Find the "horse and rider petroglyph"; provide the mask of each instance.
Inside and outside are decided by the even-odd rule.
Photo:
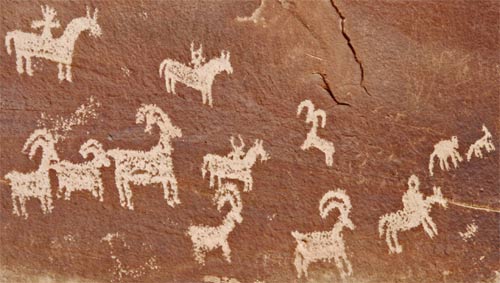
[[[58,80],[63,80],[72,81],[71,67],[75,43],[81,32],[88,30],[91,36],[98,37],[101,35],[101,28],[97,22],[97,8],[91,17],[89,8],[87,8],[86,16],[73,19],[66,27],[62,35],[58,38],[53,38],[51,29],[60,27],[59,21],[55,19],[57,13],[53,8],[46,6],[42,6],[43,20],[33,21],[32,28],[42,28],[42,33],[38,34],[25,32],[18,30],[7,32],[5,39],[5,43],[9,56],[12,52],[11,43],[12,40],[16,56],[17,72],[21,74],[25,72],[30,76],[33,76],[32,61],[32,57],[46,59],[57,63],[58,67]]]
[[[447,201],[443,197],[439,187],[433,187],[433,195],[426,197],[419,191],[420,182],[417,176],[411,175],[408,181],[408,191],[404,193],[402,199],[403,205],[403,209],[395,212],[386,214],[380,217],[378,229],[380,237],[385,235],[387,244],[389,248],[389,253],[402,253],[402,247],[398,241],[398,232],[405,231],[415,228],[421,225],[426,233],[431,238],[438,234],[437,228],[429,214],[434,203],[439,204],[445,208],[447,207]]]
[[[214,187],[215,181],[215,177],[217,177],[218,185],[220,189],[222,179],[235,179],[244,182],[244,192],[252,191],[253,181],[251,169],[259,157],[260,157],[261,162],[270,159],[269,154],[264,149],[262,140],[257,139],[249,150],[245,154],[244,151],[245,144],[240,136],[240,146],[236,146],[233,137],[230,140],[233,150],[226,156],[221,156],[214,154],[208,154],[204,156],[202,167],[202,175],[204,179],[207,172],[210,174],[210,188]]]
[[[227,51],[221,51],[220,57],[213,58],[209,62],[205,63],[206,59],[203,55],[203,50],[201,44],[199,49],[194,50],[194,43],[191,43],[191,67],[171,59],[165,59],[160,65],[159,71],[160,77],[165,77],[165,84],[167,92],[175,94],[175,83],[180,82],[191,88],[201,91],[203,104],[207,104],[211,107],[213,106],[212,97],[212,86],[216,75],[224,71],[230,75],[233,71],[230,61],[230,53]]]

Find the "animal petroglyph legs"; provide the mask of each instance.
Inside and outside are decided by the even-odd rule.
[[[16,57],[16,69],[19,74],[23,74],[24,73],[23,58],[20,54],[17,54]]]
[[[433,176],[434,160],[436,157],[439,159],[439,163],[441,170],[449,171],[450,167],[448,161],[450,157],[455,169],[458,167],[458,162],[462,162],[463,160],[457,150],[459,147],[458,143],[458,139],[455,135],[449,140],[443,140],[434,145],[434,152],[430,155],[429,166],[429,170],[430,176]]]
[[[32,68],[31,59],[30,57],[26,57],[26,71],[29,76],[33,76],[33,72]]]
[[[389,248],[389,254],[402,252],[402,247],[398,241],[398,232],[405,231],[415,228],[421,225],[428,236],[431,238],[438,234],[437,228],[429,214],[434,203],[437,203],[446,208],[447,202],[443,197],[440,188],[436,187],[433,188],[433,195],[424,198],[423,194],[419,190],[420,181],[414,174],[409,178],[408,185],[409,187],[407,192],[402,196],[403,209],[395,212],[386,214],[380,217],[378,229],[380,237],[383,237],[385,233],[386,242]]]

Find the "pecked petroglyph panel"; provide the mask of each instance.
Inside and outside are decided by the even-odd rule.
[[[500,269],[498,247],[500,212],[498,84],[498,26],[500,16],[495,2],[484,0],[471,2],[381,1],[174,1],[109,2],[0,1],[0,33],[5,41],[0,50],[0,204],[0,282],[315,282],[494,282]]]

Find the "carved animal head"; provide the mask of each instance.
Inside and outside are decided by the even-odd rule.
[[[182,136],[182,131],[177,127],[172,124],[167,114],[162,111],[158,106],[151,104],[147,105],[142,105],[138,110],[136,117],[136,123],[146,123],[145,132],[150,133],[152,129],[152,125],[156,124],[161,129],[162,135],[166,135],[171,138],[180,137]]]
[[[88,27],[90,31],[90,35],[96,37],[98,37],[102,35],[102,31],[101,28],[97,22],[97,15],[98,11],[97,7],[94,11],[92,17],[90,14],[90,10],[88,6],[86,9],[85,23]]]
[[[238,223],[241,223],[243,219],[241,218],[242,204],[241,197],[236,185],[232,183],[223,183],[221,188],[216,191],[216,195],[213,197],[216,202],[217,206],[217,210],[220,211],[227,202],[231,205],[231,210],[226,217],[229,217]]]
[[[309,100],[303,100],[299,105],[297,109],[297,116],[299,117],[305,108],[307,108],[306,119],[306,123],[317,123],[318,116],[322,118],[322,125],[320,126],[324,127],[326,122],[326,115],[324,111],[322,110],[316,110],[315,112],[315,107],[313,103]]]
[[[344,190],[339,189],[327,192],[320,201],[319,209],[321,218],[325,219],[333,209],[337,208],[340,213],[338,217],[338,221],[346,227],[352,230],[355,229],[355,226],[349,218],[349,214],[352,207],[349,196],[348,197]]]
[[[225,71],[229,74],[231,74],[233,73],[233,69],[230,62],[230,52],[226,51],[221,51],[220,61],[219,59],[220,66],[219,66],[221,71]]]
[[[106,152],[105,152],[101,143],[93,139],[90,139],[84,143],[80,148],[79,152],[82,157],[86,159],[90,153],[94,155],[94,161],[96,162],[96,166],[99,167],[103,166],[106,167],[110,166],[110,159],[106,157]]]
[[[36,129],[30,136],[25,143],[22,150],[23,153],[28,153],[31,160],[34,156],[39,148],[43,148],[43,156],[42,158],[48,161],[59,161],[57,153],[55,149],[56,140],[52,134],[45,129]]]

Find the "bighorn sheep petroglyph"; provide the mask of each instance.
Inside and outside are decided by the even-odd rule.
[[[221,186],[216,199],[217,208],[220,212],[226,201],[231,205],[231,209],[224,218],[222,224],[214,227],[202,225],[198,226],[190,226],[187,235],[189,235],[193,244],[194,256],[196,261],[204,266],[206,253],[221,247],[224,257],[227,262],[231,262],[231,251],[228,242],[228,235],[234,230],[236,223],[241,223],[243,219],[241,215],[242,207],[242,203],[240,195],[235,184],[230,183],[226,183]]]
[[[483,158],[482,150],[480,149],[484,148],[487,152],[491,152],[495,150],[495,147],[492,141],[492,136],[491,134],[484,124],[482,126],[482,130],[485,134],[473,144],[470,146],[468,151],[466,155],[467,159],[467,161],[470,161],[472,157],[472,153],[473,155],[479,158]]]
[[[16,54],[16,60],[17,70],[20,74],[24,73],[24,68],[29,76],[33,75],[31,60],[32,56],[46,59],[58,63],[58,79],[61,81],[65,79],[71,82],[72,78],[71,67],[73,54],[75,43],[81,32],[89,30],[91,35],[97,37],[101,35],[101,29],[97,22],[97,8],[91,17],[88,7],[86,16],[73,19],[67,26],[62,36],[58,38],[53,38],[50,29],[60,26],[59,21],[54,21],[56,14],[55,10],[47,6],[41,8],[45,19],[41,21],[35,21],[31,24],[33,28],[44,28],[41,35],[32,33],[28,33],[17,30],[8,32],[5,38],[5,42],[8,54],[12,53],[10,42],[13,40]],[[23,58],[26,63],[25,69],[23,66]]]
[[[152,125],[157,125],[160,130],[160,136],[158,144],[152,147],[149,151],[114,149],[108,151],[107,155],[111,157],[115,160],[115,180],[119,195],[121,205],[133,210],[132,191],[130,187],[130,183],[137,185],[161,184],[164,191],[164,197],[169,205],[173,207],[180,202],[178,195],[177,182],[174,174],[173,165],[171,154],[173,150],[171,143],[171,139],[181,137],[182,135],[181,129],[173,125],[168,115],[155,105],[143,105],[138,110],[136,117],[136,123],[146,123],[145,132],[151,133]]]
[[[326,114],[324,110],[320,109],[315,110],[314,104],[309,100],[303,100],[299,105],[297,111],[297,117],[302,113],[304,108],[307,108],[306,123],[311,123],[312,127],[307,135],[306,139],[300,148],[305,151],[313,147],[317,148],[325,154],[325,161],[327,166],[333,166],[333,154],[335,153],[335,149],[333,143],[317,136],[317,130],[319,125],[318,118],[321,118],[321,127],[324,128],[326,124]]]
[[[380,237],[386,234],[386,241],[389,248],[389,253],[402,253],[402,247],[399,243],[397,233],[400,231],[406,231],[421,225],[430,238],[432,238],[438,234],[437,228],[431,217],[429,215],[433,204],[436,203],[446,208],[447,206],[447,202],[443,197],[439,187],[433,187],[434,194],[425,198],[419,190],[420,183],[418,177],[413,174],[408,181],[408,191],[404,193],[402,199],[403,205],[403,209],[392,213],[386,214],[380,217],[378,229]]]
[[[434,150],[430,156],[429,164],[429,168],[430,176],[433,176],[434,161],[435,157],[438,157],[440,163],[439,163],[441,170],[449,171],[449,167],[448,158],[451,158],[454,168],[458,168],[458,162],[464,161],[460,155],[457,150],[459,148],[458,139],[455,135],[449,140],[443,140],[434,145]]]
[[[10,180],[11,189],[12,191],[11,195],[13,204],[13,213],[18,216],[28,217],[25,204],[28,199],[35,198],[41,202],[41,208],[44,214],[50,213],[53,208],[49,172],[51,162],[59,160],[55,147],[56,139],[45,129],[38,129],[33,132],[24,144],[23,151],[25,153],[29,150],[29,158],[33,159],[38,149],[42,148],[42,157],[38,168],[35,172],[23,173],[12,171],[5,175],[5,179]]]
[[[336,265],[339,270],[341,278],[345,278],[352,274],[352,266],[346,254],[344,241],[342,233],[344,228],[354,229],[355,227],[349,217],[349,214],[352,207],[349,196],[347,196],[344,190],[336,189],[338,190],[328,192],[322,197],[319,207],[320,215],[324,220],[334,208],[338,209],[340,213],[337,222],[330,231],[326,231],[306,233],[302,233],[295,231],[291,233],[297,242],[295,253],[295,259],[294,264],[298,273],[298,279],[304,274],[307,278],[308,272],[307,270],[310,263],[321,261],[329,261],[333,258]]]
[[[255,140],[254,144],[245,154],[243,150],[245,146],[242,138],[240,136],[240,146],[235,145],[233,136],[230,140],[233,150],[226,156],[221,156],[214,154],[208,154],[204,156],[202,167],[202,175],[205,179],[206,172],[210,172],[210,187],[214,187],[215,177],[217,177],[219,188],[221,185],[221,181],[223,178],[236,179],[244,182],[244,191],[247,192],[252,190],[253,183],[253,179],[251,175],[251,169],[259,156],[261,161],[265,161],[270,158],[268,154],[264,149],[262,140]]]
[[[101,143],[93,139],[90,139],[82,145],[79,152],[83,158],[87,158],[89,154],[93,154],[93,159],[79,164],[75,164],[68,161],[59,161],[51,166],[57,173],[59,188],[57,196],[62,197],[63,190],[65,189],[64,195],[64,199],[69,200],[73,192],[85,190],[91,192],[93,196],[97,198],[102,202],[104,189],[101,177],[100,168],[110,166],[110,161],[107,157]]]
[[[203,104],[209,103],[207,104],[212,108],[212,85],[216,75],[224,71],[230,74],[234,71],[229,60],[230,58],[230,53],[226,51],[222,51],[220,57],[211,59],[208,63],[202,65],[205,61],[206,58],[202,56],[202,45],[195,52],[193,43],[191,43],[191,54],[192,58],[191,62],[192,68],[174,60],[169,59],[165,59],[160,65],[159,71],[160,77],[165,76],[165,84],[167,92],[175,94],[175,86],[176,82],[180,82],[188,86],[201,92],[202,96]]]

